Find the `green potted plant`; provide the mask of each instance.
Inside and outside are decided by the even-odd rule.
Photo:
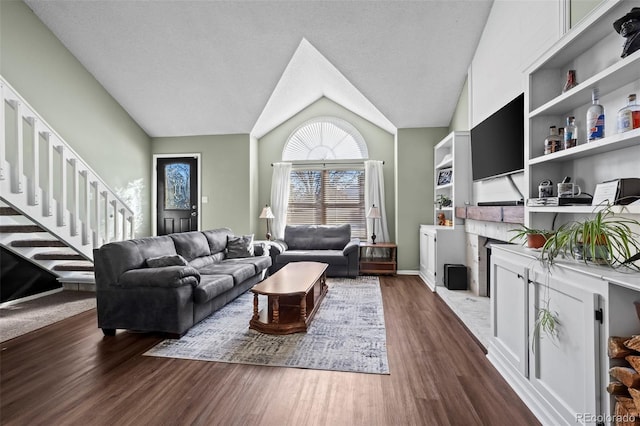
[[[569,222],[560,226],[558,230],[548,236],[543,246],[539,258],[545,267],[552,265],[558,257],[568,258],[605,265],[614,268],[625,267],[640,270],[639,266],[634,263],[640,259],[640,235],[635,229],[640,229],[640,221],[631,218],[615,214],[610,204],[597,211],[592,217]],[[548,286],[543,299],[543,306],[539,307],[536,313],[536,319],[534,329],[534,337],[538,337],[541,332],[552,338],[557,338],[559,322],[557,312],[551,311],[549,307]],[[524,235],[524,230],[519,232]]]
[[[445,195],[439,193],[435,201],[439,209],[441,209],[444,207],[450,207],[452,202],[450,198]]]
[[[612,206],[607,205],[592,217],[574,221],[564,224],[551,236],[547,240],[542,248],[542,260],[551,264],[560,256],[571,258],[588,262],[608,265],[613,268],[625,266],[640,270],[632,258],[640,253],[640,236],[635,229],[640,229],[640,222],[635,219],[615,214],[612,210]]]
[[[515,229],[508,230],[511,232],[517,232],[509,241],[510,242],[517,240],[523,240],[523,245],[526,241],[527,247],[536,249],[543,247],[545,243],[552,233],[551,231],[542,229],[536,229],[530,228],[524,225],[520,225],[522,227]]]

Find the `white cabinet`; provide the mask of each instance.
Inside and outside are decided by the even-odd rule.
[[[528,377],[528,309],[527,268],[523,264],[522,259],[515,255],[498,250],[492,252],[491,273],[491,313],[492,335],[489,351],[492,355],[499,354],[500,358],[516,373],[524,377]]]
[[[606,342],[610,318],[617,318],[621,300],[630,290],[622,290],[616,287],[614,304],[608,301],[612,285],[602,274],[602,268],[597,270],[573,263],[561,264],[550,269],[543,267],[535,257],[536,252],[520,247],[495,244],[492,249],[491,267],[492,279],[492,337],[487,356],[543,424],[588,424],[588,418],[612,412],[605,389],[608,382],[609,363],[606,354]],[[548,305],[549,310],[556,314],[559,334],[555,337],[535,332],[538,309]],[[613,322],[626,324],[617,328],[632,335],[629,325],[633,319],[628,312],[633,305],[627,300],[626,319]]]
[[[580,186],[584,193],[593,194],[597,183],[620,178],[640,177],[638,162],[640,155],[640,129],[617,134],[617,111],[627,104],[627,96],[632,93],[640,94],[640,50],[625,58],[620,58],[624,38],[615,32],[612,23],[638,5],[637,1],[605,1],[531,65],[526,72],[527,80],[525,95],[525,179],[527,198],[538,198],[538,185],[545,180],[551,180],[554,184],[554,195],[558,195],[555,185],[568,175]],[[550,229],[573,219],[573,214],[589,214],[593,212],[593,206],[525,207],[525,224],[531,227]],[[578,129],[578,146],[544,155],[544,141],[552,125],[563,127],[568,116],[575,116]],[[586,112],[591,102],[591,92],[593,88],[599,89],[600,101],[605,110],[605,138],[592,142],[586,142]],[[562,94],[561,90],[569,69],[576,69],[578,85]],[[640,206],[631,207],[631,214],[640,214]]]
[[[464,228],[460,226],[456,227],[444,227],[428,225],[420,225],[420,276],[424,282],[428,285],[431,290],[435,291],[435,287],[444,285],[444,264],[464,264],[466,255],[465,248],[465,237]]]
[[[606,284],[602,280],[557,267],[550,273],[539,268],[529,271],[529,326],[530,346],[529,381],[533,387],[551,407],[555,416],[568,424],[583,423],[576,415],[584,413],[603,414],[601,389],[605,388],[600,384],[600,358],[599,347],[605,343],[600,338],[601,322],[595,317],[600,308],[600,300],[606,292]],[[547,298],[550,311],[557,313],[559,332],[557,338],[546,336],[543,332],[534,333],[536,314],[538,308],[545,305]]]

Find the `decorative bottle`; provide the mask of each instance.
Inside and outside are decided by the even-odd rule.
[[[544,154],[550,154],[558,151],[562,149],[562,145],[558,130],[556,126],[550,126],[549,135],[545,140],[544,145]]]
[[[577,144],[577,140],[578,136],[577,132],[577,128],[575,124],[575,116],[569,116],[566,120],[566,125],[564,128],[564,149],[575,147]]]
[[[571,89],[577,85],[575,70],[569,70],[567,73],[567,78],[562,91],[563,93]]]
[[[636,95],[631,93],[628,97],[628,104],[618,111],[618,131],[619,133],[631,130],[636,128],[640,128],[640,105],[637,105],[636,100]]]
[[[592,104],[587,111],[586,119],[587,139],[588,142],[603,138],[604,137],[605,115],[603,106],[598,103],[599,98],[598,89],[593,87],[592,94]]]

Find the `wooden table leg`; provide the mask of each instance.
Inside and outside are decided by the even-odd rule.
[[[258,300],[258,294],[256,293],[254,293],[253,308],[253,320],[258,321],[259,317]]]
[[[306,323],[307,316],[306,313],[306,294],[301,296],[300,305],[300,321]],[[313,290],[314,289],[310,290],[313,291]]]
[[[273,296],[273,311],[272,315],[273,323],[278,324],[279,322],[279,296]]]

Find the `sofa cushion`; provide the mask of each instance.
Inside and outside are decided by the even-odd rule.
[[[317,249],[326,250],[342,250],[351,239],[351,227],[349,223],[342,225],[287,225],[285,228],[284,239],[290,250],[313,250]]]
[[[311,261],[327,263],[334,265],[346,265],[348,262],[348,258],[344,256],[342,250],[289,250],[277,256],[277,264],[285,264],[290,262],[303,261]]]
[[[231,275],[234,281],[234,285],[236,285],[256,274],[255,269],[253,265],[247,265],[236,263],[232,263],[225,260],[220,263],[212,264],[199,269],[200,275]]]
[[[176,252],[182,256],[188,261],[201,257],[210,255],[211,253],[207,239],[201,232],[195,231],[187,232],[171,234],[168,236],[174,241]]]
[[[272,263],[271,257],[265,256],[253,256],[255,257],[238,258],[225,260],[224,263],[232,263],[253,265],[256,274],[270,267]]]
[[[226,258],[231,259],[251,257],[254,255],[253,240],[253,234],[249,235],[239,236],[227,236],[227,245]]]
[[[201,277],[200,284],[194,289],[193,294],[194,302],[199,303],[205,303],[230,289],[234,287],[234,281],[232,276],[228,275],[202,275]]]
[[[210,254],[214,255],[221,252],[225,252],[227,244],[227,238],[229,235],[234,236],[233,232],[228,228],[221,228],[217,229],[204,231],[202,233],[206,238],[208,242],[210,250]]]
[[[203,267],[214,263],[218,263],[224,259],[224,253],[220,252],[213,255],[205,256],[196,258],[189,262],[189,265],[197,269],[199,269]]]
[[[167,266],[186,266],[188,263],[182,256],[178,255],[162,255],[164,256],[159,256],[146,259],[146,263],[149,268],[155,268]]]

